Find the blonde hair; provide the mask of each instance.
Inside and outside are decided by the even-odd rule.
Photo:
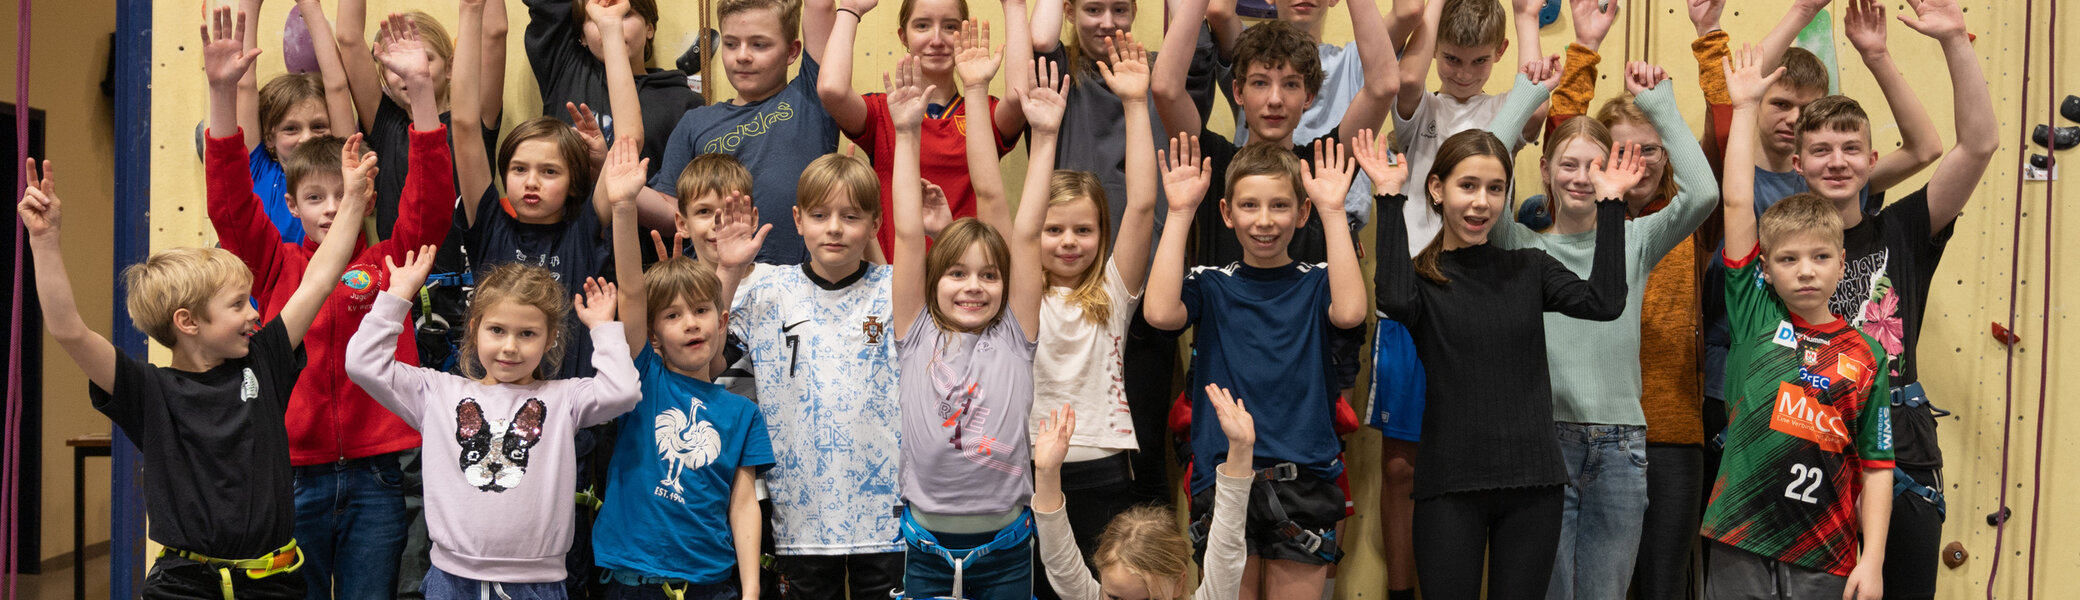
[[[877,220],[881,218],[879,179],[872,168],[860,159],[833,152],[815,159],[802,172],[797,185],[797,207],[807,211],[826,204],[833,190],[841,190],[854,208]]]
[[[1444,0],[1436,40],[1469,49],[1500,44],[1505,41],[1508,15],[1497,0]]]
[[[683,256],[677,256],[659,261],[644,271],[646,318],[654,326],[656,316],[666,308],[676,299],[684,299],[689,306],[705,302],[716,302],[718,310],[727,310],[717,299],[720,288],[719,278],[711,267],[697,260]]]
[[[709,194],[720,196],[733,192],[749,195],[753,190],[753,176],[734,155],[720,153],[708,153],[699,155],[692,159],[678,176],[675,185],[679,206],[678,210],[683,216],[689,203]]]
[[[1759,241],[1765,253],[1792,237],[1800,235],[1817,235],[1836,247],[1842,247],[1844,238],[1842,218],[1838,209],[1833,203],[1814,193],[1802,192],[1788,197],[1770,206],[1760,217],[1757,227]]]
[[[1087,172],[1070,170],[1056,170],[1050,175],[1047,205],[1049,209],[1086,201],[1094,206],[1098,222],[1097,246],[1094,253],[1096,257],[1078,276],[1078,281],[1066,295],[1067,302],[1080,308],[1085,321],[1093,325],[1102,326],[1109,322],[1111,314],[1111,299],[1105,290],[1105,271],[1103,264],[1110,259],[1110,209],[1104,187],[1095,175]]]
[[[1621,123],[1630,123],[1653,128],[1653,124],[1644,111],[1637,106],[1635,95],[1628,92],[1605,103],[1595,118],[1607,128],[1612,128]],[[1667,157],[1666,139],[1663,145],[1664,165],[1661,178],[1654,193],[1654,198],[1661,199],[1672,198],[1679,190],[1674,177],[1674,169],[1667,165]],[[1659,131],[1655,127],[1657,138]]]
[[[1096,550],[1092,556],[1093,566],[1101,574],[1110,567],[1118,567],[1142,578],[1152,592],[1159,592],[1158,586],[1170,582],[1182,588],[1190,587],[1185,578],[1192,564],[1193,547],[1176,526],[1174,514],[1164,507],[1138,506],[1121,513],[1110,522],[1099,537]],[[1178,589],[1169,597],[1182,598],[1186,596],[1187,589]]]
[[[215,294],[227,287],[250,288],[253,278],[249,269],[231,252],[217,248],[173,248],[152,255],[144,261],[125,268],[121,274],[125,293],[125,304],[134,327],[168,348],[176,347],[177,339],[173,322],[176,311],[186,309],[200,322],[209,322],[208,305]]]
[[[326,103],[324,85],[316,73],[292,73],[275,77],[259,90],[258,95],[262,139],[270,153],[274,152],[272,134],[293,108],[307,101],[316,101],[323,107]]]
[[[794,42],[799,40],[801,25],[802,4],[796,0],[722,0],[716,8],[717,23],[734,15],[758,9],[773,9],[779,21],[782,34],[787,42]]]
[[[1607,126],[1601,121],[1584,118],[1570,118],[1554,128],[1543,145],[1542,158],[1547,162],[1540,171],[1540,179],[1547,197],[1547,205],[1550,213],[1558,215],[1560,205],[1559,195],[1553,190],[1552,168],[1556,159],[1568,141],[1580,138],[1601,148],[1599,154],[1608,155],[1613,147],[1613,138]],[[1589,169],[1591,165],[1582,165],[1582,169]]]
[[[485,314],[501,302],[512,302],[536,308],[545,315],[548,345],[534,372],[534,378],[541,379],[558,370],[567,342],[564,324],[572,309],[571,297],[554,273],[543,267],[520,262],[506,262],[493,267],[482,277],[471,297],[467,331],[462,340],[458,366],[464,376],[474,379],[484,378],[484,368],[478,356],[477,331]]]
[[[455,49],[454,40],[440,22],[430,14],[416,10],[399,13],[412,21],[419,31],[420,38],[427,48],[449,66],[449,72],[452,73]],[[438,103],[443,106],[447,105],[449,100],[450,80],[436,81],[436,94]]]
[[[995,229],[972,217],[958,219],[944,229],[928,250],[925,262],[926,305],[935,325],[943,331],[960,331],[943,312],[937,301],[936,289],[945,273],[961,259],[971,245],[982,244],[986,255],[1007,283],[1010,279],[1011,259],[1007,242]],[[999,302],[999,311],[982,327],[983,331],[994,326],[1002,319],[1008,302]]]

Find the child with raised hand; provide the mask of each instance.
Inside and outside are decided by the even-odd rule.
[[[1031,431],[1037,435],[1045,413],[1063,407],[1081,407],[1088,417],[1073,438],[1066,470],[1073,476],[1071,518],[1080,545],[1093,545],[1104,524],[1129,507],[1133,478],[1129,452],[1138,449],[1134,419],[1123,389],[1124,369],[1122,347],[1146,280],[1157,190],[1156,162],[1146,105],[1148,82],[1147,52],[1128,36],[1114,41],[1111,59],[1097,67],[1109,88],[1121,96],[1126,121],[1128,194],[1118,241],[1110,240],[1109,200],[1101,183],[1091,173],[1052,169],[1065,103],[1061,90],[1069,83],[1067,76],[1057,76],[1054,63],[1036,67],[1024,106],[1033,127],[1025,189],[1012,239],[1019,242],[1017,251],[1034,251],[1048,286],[1041,308],[1039,346],[1034,359],[1035,398]]]
[[[543,102],[541,114],[558,116],[574,126],[600,128],[611,143],[628,136],[640,142],[641,155],[655,163],[661,159],[672,130],[687,111],[706,104],[701,95],[688,88],[686,72],[650,68],[655,58],[655,38],[661,14],[657,0],[525,0],[529,19],[524,32],[524,47]],[[636,93],[629,98],[647,108],[639,121],[619,124],[609,114],[594,114],[589,107],[611,107],[610,86],[630,82]]]
[[[51,163],[28,159],[22,166],[29,182],[17,211],[34,255],[38,296],[49,333],[91,380],[90,401],[144,452],[149,539],[165,546],[144,582],[143,597],[295,599],[305,596],[305,578],[293,574],[306,560],[296,542],[289,440],[285,420],[293,386],[304,363],[298,350],[354,250],[352,236],[334,236],[310,256],[297,287],[264,326],[248,295],[254,274],[222,249],[177,248],[158,253],[122,272],[128,311],[135,326],[173,352],[170,367],[158,367],[125,355],[81,320],[65,268],[60,237],[62,208]],[[348,181],[341,211],[359,215],[368,201],[368,176],[374,168],[371,156],[340,175]]]
[[[1290,147],[1254,142],[1236,155],[1226,174],[1229,197],[1220,199],[1221,212],[1246,252],[1243,260],[1223,267],[1185,268],[1185,248],[1199,203],[1212,178],[1207,160],[1199,158],[1197,140],[1181,136],[1163,161],[1170,213],[1151,268],[1143,314],[1152,326],[1171,332],[1193,327],[1197,348],[1192,360],[1193,384],[1217,383],[1260,397],[1275,395],[1302,399],[1254,415],[1264,421],[1263,451],[1255,455],[1263,494],[1276,494],[1286,515],[1253,514],[1250,569],[1277,586],[1247,579],[1241,584],[1243,597],[1320,598],[1329,566],[1342,557],[1333,529],[1345,514],[1345,495],[1335,482],[1343,468],[1334,420],[1336,370],[1329,359],[1333,332],[1360,327],[1366,318],[1363,283],[1342,203],[1356,165],[1344,156],[1341,143],[1317,141],[1313,173],[1309,177]],[[1210,514],[1215,465],[1227,445],[1218,421],[1200,418],[1191,423],[1191,482],[1195,521]],[[1308,205],[1320,211],[1328,257],[1327,265],[1296,262],[1289,254],[1295,231],[1310,213]],[[1192,413],[1198,416],[1212,412],[1205,395],[1194,393]],[[1259,27],[1291,27],[1276,22]]]
[[[615,285],[596,279],[586,282],[583,296],[567,297],[549,269],[520,263],[504,263],[479,279],[470,312],[459,375],[406,365],[390,357],[403,319],[433,263],[433,246],[406,255],[402,265],[386,257],[391,281],[349,344],[348,375],[381,403],[423,433],[425,458],[423,475],[433,564],[421,587],[428,600],[472,598],[490,595],[562,597],[567,571],[564,558],[573,540],[578,450],[573,440],[579,428],[609,422],[643,399],[622,326],[614,320]],[[568,313],[576,313],[594,342],[591,360],[598,377],[550,379],[572,332],[565,325]]]
[[[630,137],[615,142],[602,173],[602,189],[615,205],[616,269],[620,312],[632,318],[624,324],[626,348],[635,353],[643,400],[618,420],[619,433],[608,475],[607,495],[593,537],[597,565],[606,571],[609,596],[627,598],[759,598],[759,533],[763,526],[753,482],[757,472],[773,464],[773,451],[758,405],[713,383],[727,321],[721,308],[726,291],[709,266],[684,256],[669,257],[640,272],[635,200],[646,180],[638,143]],[[752,225],[739,219],[723,229],[726,236]]]
[[[979,71],[986,65],[957,59],[961,51],[990,51],[987,22],[980,24],[980,35],[969,32],[963,41],[963,22],[970,18],[968,0],[911,0],[900,3],[896,35],[908,55],[918,59],[924,75],[937,91],[927,102],[927,117],[922,126],[922,175],[945,189],[955,218],[974,216],[976,199],[967,175],[965,138],[970,131],[989,134],[999,156],[1011,152],[1026,124],[1019,102],[1025,79],[1015,74],[1007,85],[1007,98],[1001,102],[987,93],[992,72]],[[885,182],[892,176],[893,127],[885,94],[858,94],[853,86],[854,43],[865,14],[876,8],[879,0],[811,0],[804,8],[804,32],[809,44],[824,43],[824,71],[817,80],[817,93],[825,109],[846,136],[868,151],[877,176]],[[1025,0],[1003,0],[1008,53],[1006,73],[1025,74],[1031,55]],[[892,246],[892,222],[884,221],[876,237],[884,249]],[[968,106],[986,106],[988,115],[976,110],[974,123],[990,123],[990,128],[970,127]],[[883,186],[879,200],[885,213],[891,201],[890,189]]]
[[[998,231],[1011,225],[995,160],[981,138],[969,138],[971,179],[977,187],[979,217],[957,220],[940,233],[927,253],[924,236],[919,169],[920,128],[930,88],[914,58],[905,57],[885,81],[897,135],[894,172],[896,233],[891,293],[900,371],[898,394],[902,408],[901,487],[905,507],[902,528],[907,547],[903,590],[909,597],[962,596],[989,600],[1030,598],[1032,591],[1031,517],[1025,507],[1031,495],[1027,417],[1032,401],[1032,365],[1044,279],[1035,252],[1013,253]]]
[[[1203,564],[1205,575],[1195,590],[1187,578],[1192,562],[1192,545],[1176,527],[1174,515],[1167,508],[1147,506],[1134,508],[1109,520],[1088,565],[1071,531],[1071,522],[1064,512],[1063,463],[1071,445],[1076,423],[1074,406],[1056,409],[1034,438],[1035,490],[1032,502],[1042,558],[1054,587],[1064,600],[1187,598],[1202,600],[1236,598],[1246,561],[1243,530],[1254,473],[1252,452],[1255,436],[1254,421],[1238,399],[1216,384],[1207,384],[1206,392],[1229,443],[1225,461],[1219,467],[1214,513]]]
[[[258,51],[240,52],[227,34],[228,9],[218,9],[218,34],[203,45],[205,66],[212,76],[210,135],[205,146],[207,210],[222,247],[240,259],[255,276],[250,289],[263,319],[278,315],[303,281],[303,272],[323,243],[336,236],[354,250],[345,277],[333,282],[325,303],[310,328],[307,366],[297,374],[287,415],[290,463],[295,469],[299,506],[296,533],[310,562],[301,571],[312,589],[334,590],[343,598],[387,597],[394,587],[409,520],[404,514],[404,495],[397,485],[402,457],[419,446],[419,435],[345,377],[346,344],[387,279],[380,263],[422,245],[438,243],[451,229],[453,174],[444,128],[435,114],[428,66],[422,61],[401,60],[402,93],[419,99],[409,155],[392,155],[388,164],[415,163],[420,174],[408,178],[395,235],[383,241],[362,240],[361,226],[372,205],[346,206],[349,190],[373,191],[353,173],[358,167],[380,176],[372,154],[364,156],[359,133],[346,142],[330,136],[303,141],[289,157],[288,185],[299,192],[291,208],[309,236],[300,243],[285,240],[263,220],[250,218],[267,199],[255,195],[234,110],[236,90],[223,76],[249,67]],[[402,331],[394,358],[412,365],[421,362],[413,330]],[[350,490],[343,508],[333,490]]]
[[[356,130],[351,96],[336,46],[330,43],[331,31],[316,0],[299,0],[295,5],[310,28],[319,73],[290,73],[277,76],[260,87],[256,69],[250,66],[237,78],[237,122],[243,134],[254,194],[263,200],[260,207],[285,241],[302,243],[305,229],[289,205],[295,201],[286,179],[285,166],[300,143],[315,137],[352,135]],[[257,51],[257,22],[262,0],[241,0],[240,12],[253,18],[236,27],[244,50]]]
[[[1852,195],[1831,202],[1815,194],[1795,194],[1766,210],[1758,223],[1753,212],[1756,146],[1754,116],[1768,88],[1785,72],[1781,66],[1766,75],[1753,47],[1734,53],[1724,67],[1735,112],[1728,141],[1725,190],[1727,310],[1734,342],[1727,363],[1727,428],[1724,457],[1700,533],[1710,539],[1712,573],[1704,598],[1783,596],[1854,599],[1883,597],[1888,525],[1894,493],[1891,410],[1887,403],[1889,360],[1877,340],[1853,327],[1848,319],[1830,311],[1829,302],[1843,276],[1843,209],[1861,215]]]
[[[1560,536],[1564,490],[1570,479],[1554,434],[1552,390],[1546,353],[1546,312],[1602,322],[1617,319],[1626,309],[1624,191],[1637,183],[1642,169],[1636,153],[1591,162],[1594,196],[1601,199],[1588,281],[1542,250],[1501,248],[1491,242],[1491,227],[1499,226],[1511,187],[1511,148],[1486,131],[1466,131],[1444,141],[1426,178],[1429,210],[1442,216],[1443,232],[1412,260],[1400,260],[1398,253],[1383,253],[1375,275],[1379,311],[1409,328],[1427,380],[1421,439],[1414,476],[1413,543],[1425,598],[1476,599],[1483,590],[1492,598],[1541,598],[1547,593]],[[1378,139],[1361,134],[1356,156],[1379,190],[1397,189],[1406,175],[1406,158],[1392,162]],[[1380,196],[1377,247],[1396,248],[1407,243],[1399,195]],[[1482,564],[1511,565],[1482,577]]]
[[[401,72],[392,64],[406,52],[424,57],[435,89],[435,109],[444,124],[452,122],[447,108],[458,99],[451,94],[451,74],[461,74],[463,59],[484,81],[475,87],[476,101],[484,109],[464,121],[465,129],[482,132],[477,141],[489,155],[501,124],[507,22],[504,2],[461,0],[461,9],[482,15],[483,32],[477,42],[453,38],[434,16],[415,10],[378,17],[379,27],[373,48],[363,34],[368,20],[366,0],[338,0],[335,37],[339,47],[360,129],[380,156],[398,156],[407,150],[412,99],[401,91]],[[408,171],[395,163],[378,175],[376,211],[378,235],[389,237],[399,214],[397,208]],[[465,50],[476,58],[465,58]]]
[[[689,110],[672,130],[660,164],[638,204],[651,210],[680,206],[676,188],[682,172],[697,155],[724,153],[733,155],[753,174],[752,198],[764,214],[780,214],[794,204],[799,177],[811,161],[836,150],[838,130],[816,95],[822,47],[815,39],[804,45],[802,23],[805,16],[802,3],[791,0],[724,0],[715,7],[720,23],[719,56],[737,98]],[[762,247],[759,262],[792,265],[804,261],[800,235],[789,222],[775,223],[774,244]],[[788,77],[788,67],[800,58],[803,66],[791,81]]]
[[[1617,321],[1600,322],[1547,313],[1545,338],[1558,440],[1574,485],[1567,488],[1560,545],[1554,569],[1552,596],[1595,598],[1622,596],[1629,582],[1647,510],[1648,470],[1645,457],[1648,428],[1641,395],[1644,380],[1638,361],[1610,365],[1604,353],[1639,356],[1646,290],[1658,264],[1709,216],[1718,193],[1709,162],[1676,107],[1671,85],[1659,68],[1634,62],[1626,72],[1627,105],[1647,113],[1655,129],[1651,169],[1658,178],[1671,169],[1681,188],[1664,202],[1666,210],[1627,219],[1623,268],[1628,292],[1624,312]],[[1638,141],[1615,143],[1612,130],[1596,119],[1578,118],[1562,122],[1548,134],[1539,166],[1554,223],[1541,233],[1508,217],[1495,224],[1490,240],[1502,249],[1535,248],[1544,251],[1579,276],[1588,276],[1598,247],[1591,245],[1599,225],[1599,173],[1590,166],[1604,159],[1640,162],[1643,182],[1650,162]],[[1490,129],[1501,137],[1519,132],[1533,105],[1544,101],[1543,85],[1527,85],[1528,93],[1514,92]],[[1648,187],[1637,183],[1621,191],[1630,218],[1634,195],[1655,194],[1662,181]],[[1672,267],[1694,273],[1694,265],[1686,262]],[[1689,494],[1670,495],[1671,503]]]

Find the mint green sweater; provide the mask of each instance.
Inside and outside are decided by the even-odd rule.
[[[1719,188],[1708,159],[1676,107],[1671,82],[1665,81],[1634,100],[1658,132],[1680,191],[1664,210],[1625,222],[1627,300],[1624,314],[1615,321],[1599,322],[1576,319],[1550,312],[1544,316],[1556,422],[1645,426],[1645,417],[1641,408],[1640,329],[1641,309],[1649,275],[1661,259],[1699,227],[1719,200]],[[1508,218],[1489,238],[1500,248],[1535,248],[1543,250],[1581,277],[1589,277],[1595,241],[1594,230],[1571,234],[1540,234]],[[1489,129],[1507,144],[1513,144],[1536,108],[1546,100],[1551,92],[1520,75]]]

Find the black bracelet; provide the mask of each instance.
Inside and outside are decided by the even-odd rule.
[[[836,12],[843,13],[850,13],[854,15],[856,19],[863,21],[863,15],[859,12],[849,8],[840,7],[836,9]]]

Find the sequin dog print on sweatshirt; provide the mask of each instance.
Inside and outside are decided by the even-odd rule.
[[[542,401],[531,398],[522,403],[511,419],[487,419],[481,406],[473,399],[464,399],[458,404],[456,439],[462,450],[459,461],[466,482],[484,491],[501,492],[517,487],[525,474],[531,449],[540,441],[547,409]]]

